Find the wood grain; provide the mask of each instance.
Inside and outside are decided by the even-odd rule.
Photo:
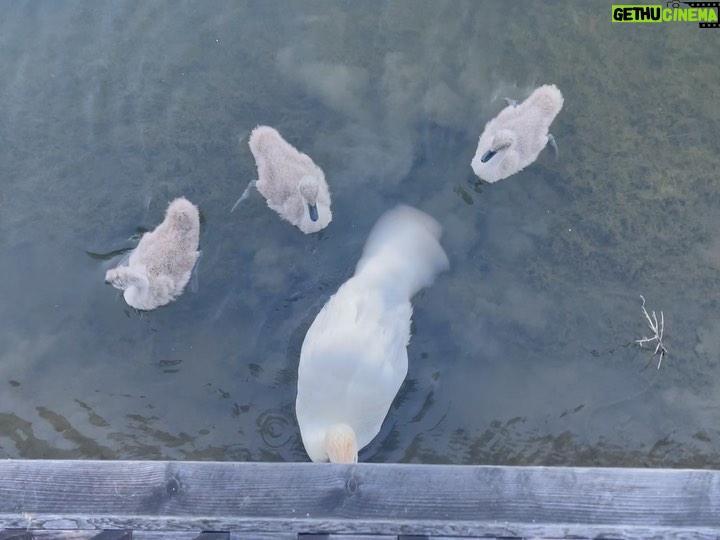
[[[201,532],[161,531],[145,531],[139,530],[133,532],[132,540],[235,540],[230,532]],[[296,535],[292,538],[296,539]]]
[[[34,530],[21,529],[17,530],[4,530],[0,531],[0,540],[133,540],[132,531],[115,531],[77,530],[71,531],[49,530]]]
[[[0,463],[0,528],[61,530],[80,529],[131,529],[135,531],[210,531],[347,534],[465,536],[549,536],[554,537],[616,535],[631,537],[718,538],[720,531],[720,471],[589,468],[501,467],[359,464],[174,462],[9,460]]]

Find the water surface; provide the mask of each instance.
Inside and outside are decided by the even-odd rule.
[[[720,318],[716,296],[720,274],[719,110],[715,99],[720,78],[716,60],[720,30],[700,30],[695,23],[640,25],[610,23],[610,3],[401,0],[386,3],[345,1],[208,1],[198,2],[6,2],[0,28],[0,248],[0,456],[14,458],[307,460],[293,416],[297,365],[304,333],[325,301],[352,272],[369,229],[382,212],[401,201],[419,207],[441,221],[452,270],[416,298],[409,373],[379,435],[360,455],[361,460],[379,462],[720,467]],[[182,194],[200,206],[202,214],[200,288],[163,309],[139,315],[103,282],[104,271],[119,260],[94,256],[132,247],[131,235],[159,224],[168,201]],[[277,217],[256,192],[231,215],[229,209],[256,171],[246,138],[256,124],[270,124],[323,167],[333,195],[334,222],[321,234],[306,236]],[[502,97],[521,99],[545,82],[559,85],[566,104],[551,128],[560,148],[560,159],[545,151],[530,168],[497,184],[473,187],[470,163],[482,126],[503,107]],[[669,356],[658,371],[651,351],[639,351],[632,342],[649,332],[640,309],[642,293],[649,309],[664,313]]]

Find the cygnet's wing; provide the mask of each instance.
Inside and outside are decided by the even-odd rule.
[[[539,113],[545,117],[549,125],[561,110],[564,102],[564,99],[559,89],[554,85],[544,85],[532,91],[534,92],[528,97],[524,103],[527,107],[531,107],[537,109]]]
[[[148,259],[162,244],[162,223],[154,230],[146,232],[142,235],[138,244],[130,253],[128,261],[128,266],[134,266],[140,264],[146,264]]]
[[[504,127],[512,130],[519,134],[518,141],[526,146],[521,152],[521,161],[534,161],[537,155],[547,142],[546,135],[551,124],[563,106],[563,97],[556,85],[544,85],[534,90],[523,102],[513,109],[513,114],[504,123]]]
[[[120,261],[117,266],[136,266],[138,262],[138,254],[137,256],[138,249],[137,245],[136,247],[127,252]]]
[[[388,305],[379,290],[369,289],[359,278],[350,278],[325,305],[308,331],[302,347],[299,370],[297,411],[300,422],[307,420],[317,423],[325,423],[326,427],[339,422],[347,423],[355,429],[359,448],[367,445],[377,433],[407,372],[407,351],[411,311],[409,302]]]
[[[179,229],[171,225],[166,219],[151,232],[146,233],[130,256],[129,263],[130,267],[141,266],[145,268],[149,276],[165,275],[170,276],[184,286],[190,277],[190,273],[198,257],[198,243],[199,231],[196,227],[190,230]]]
[[[252,131],[248,144],[256,161],[258,176],[256,187],[269,203],[280,207],[287,198],[299,197],[297,189],[298,183],[302,177],[306,175],[316,177],[325,182],[323,172],[312,160],[309,156],[299,151],[289,143],[273,128],[266,126],[259,126]]]

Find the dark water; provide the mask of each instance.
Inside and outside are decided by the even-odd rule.
[[[0,453],[3,457],[141,459],[306,460],[293,415],[298,355],[305,331],[324,302],[351,273],[369,229],[381,213],[401,200],[429,212],[443,224],[452,270],[416,298],[409,375],[378,437],[359,457],[368,462],[685,466],[720,467],[720,238],[718,51],[720,30],[699,29],[695,23],[611,24],[609,2],[349,1],[207,1],[199,2],[4,2],[0,22],[0,299]],[[200,289],[165,308],[140,316],[103,282],[104,271],[118,261],[88,256],[128,248],[137,229],[155,227],[170,199],[184,194],[202,210]],[[256,172],[246,137],[257,123],[272,125],[323,167],[332,192],[334,220],[322,234],[305,236],[268,210],[257,192],[232,215],[228,210]],[[547,151],[529,169],[496,184],[472,188],[470,163],[482,126],[503,107],[502,97],[523,98],[543,83],[558,84],[566,104],[551,128],[560,148],[559,162]],[[647,334],[639,295],[665,317],[665,342],[670,353],[658,371],[651,351],[640,351],[631,342]]]

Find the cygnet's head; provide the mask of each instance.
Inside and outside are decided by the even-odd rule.
[[[132,286],[138,286],[142,280],[137,274],[129,268],[124,266],[121,266],[116,268],[111,269],[106,272],[105,283],[123,291]]]
[[[482,155],[481,160],[482,163],[486,163],[491,159],[499,152],[507,149],[515,142],[516,138],[514,132],[505,129],[503,130],[499,130],[493,139],[489,149]]]
[[[325,437],[325,446],[330,462],[335,463],[357,463],[358,457],[357,441],[354,430],[348,424],[335,424],[327,430]]]
[[[171,202],[166,211],[166,217],[169,221],[176,229],[187,230],[191,230],[199,228],[199,213],[198,208],[184,197],[180,197]]]
[[[313,176],[305,175],[300,180],[298,188],[301,195],[307,205],[310,218],[313,222],[318,220],[317,200],[319,192],[319,186],[317,178]]]

